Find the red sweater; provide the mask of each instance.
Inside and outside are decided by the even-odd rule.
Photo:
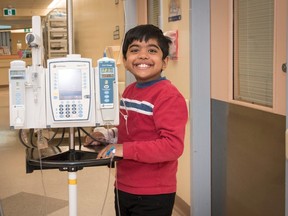
[[[188,116],[187,106],[184,98],[176,88],[164,77],[159,80],[153,81],[145,84],[133,83],[126,88],[123,94],[120,104],[120,123],[118,127],[118,143],[123,144],[123,159],[117,162],[117,188],[128,193],[146,195],[171,193],[176,192],[176,176],[178,159],[183,152],[184,146],[184,142],[185,128]]]

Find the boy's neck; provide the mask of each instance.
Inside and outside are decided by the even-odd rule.
[[[144,88],[152,85],[160,81],[165,80],[166,80],[166,77],[160,77],[157,79],[145,82],[138,82],[136,83],[136,87],[140,88]]]

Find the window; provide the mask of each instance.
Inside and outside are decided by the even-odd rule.
[[[268,107],[273,107],[273,66],[274,32],[274,0],[234,0],[234,25],[233,44],[234,48],[233,52],[234,58],[233,64],[234,74],[234,89],[233,96],[234,100],[242,101],[254,104],[262,105]]]
[[[10,31],[8,32],[0,32],[0,55],[11,55],[11,33]]]
[[[159,21],[160,13],[160,4],[159,0],[148,0],[148,23],[151,24],[156,25],[154,26],[161,27],[158,25],[160,25]]]
[[[6,46],[10,47],[11,34],[10,31],[8,32],[0,32],[0,46]]]

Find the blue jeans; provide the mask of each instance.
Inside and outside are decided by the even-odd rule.
[[[114,194],[115,192],[115,208],[117,216],[171,216],[174,204],[175,198],[176,193],[167,194],[153,195],[137,195],[131,194],[115,189]],[[120,208],[120,214],[118,213]]]

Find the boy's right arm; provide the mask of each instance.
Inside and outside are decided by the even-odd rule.
[[[118,131],[118,129],[117,128],[113,128],[107,129],[103,127],[96,127],[90,135],[94,138],[93,140],[90,136],[86,136],[84,146],[96,145],[100,145],[102,140],[105,143],[117,143]],[[97,141],[98,140],[100,141]]]

